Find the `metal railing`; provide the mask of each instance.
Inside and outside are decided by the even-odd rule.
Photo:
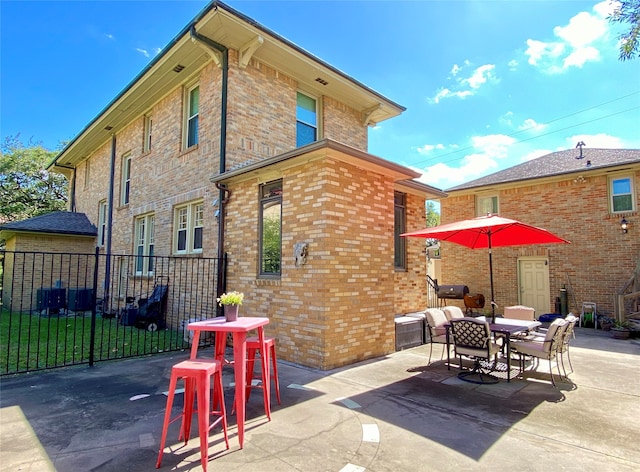
[[[121,255],[85,254],[0,251],[0,375],[32,371],[185,349],[189,347],[190,336],[186,328],[188,322],[217,316],[216,290],[219,273],[225,274],[227,260],[214,258]]]

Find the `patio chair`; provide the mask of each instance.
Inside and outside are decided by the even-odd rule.
[[[573,373],[573,369],[570,357],[569,347],[571,342],[571,340],[575,338],[575,332],[574,328],[578,321],[578,317],[572,315],[568,315],[565,319],[567,324],[562,337],[562,342],[558,346],[560,356],[560,360],[564,374],[564,377],[567,378],[568,376],[564,363],[564,356],[565,352],[571,371],[568,373]]]
[[[459,319],[465,317],[465,315],[462,311],[462,309],[456,306],[445,306],[442,310],[444,313],[448,321],[450,321],[453,319]]]
[[[502,348],[499,344],[495,343],[492,337],[489,323],[472,317],[464,317],[457,319],[450,320],[451,330],[451,335],[453,342],[455,355],[459,357],[460,361],[460,365],[462,368],[462,356],[470,358],[474,360],[474,367],[469,371],[460,371],[457,376],[460,380],[480,384],[491,384],[498,383],[499,379],[489,374],[497,366],[498,354]],[[481,363],[483,359],[490,363],[487,371]],[[492,356],[494,359],[492,364],[491,360]]]
[[[556,386],[553,373],[552,364],[552,360],[556,359],[559,352],[565,330],[568,324],[564,319],[558,318],[552,322],[542,340],[537,339],[517,341],[511,343],[511,348],[513,352],[517,353],[519,357],[520,371],[524,373],[525,357],[530,357],[536,361],[535,369],[537,369],[539,359],[547,359],[549,363],[549,369],[552,385]],[[558,374],[562,376],[559,365],[557,362]]]
[[[434,343],[442,344],[446,346],[447,342],[446,331],[447,330],[446,325],[448,321],[444,312],[437,308],[430,308],[425,310],[426,324],[427,322],[430,338],[430,350],[428,364],[429,365],[431,361],[433,346]],[[444,349],[441,355],[441,361],[444,355]]]

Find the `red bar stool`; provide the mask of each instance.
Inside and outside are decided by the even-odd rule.
[[[229,449],[226,414],[224,399],[221,362],[217,360],[199,360],[195,359],[183,361],[173,366],[172,369],[163,426],[159,453],[156,468],[160,468],[163,455],[168,427],[172,423],[178,419],[182,420],[179,439],[184,438],[185,445],[190,437],[192,419],[193,413],[198,413],[198,427],[200,438],[200,449],[202,469],[206,472],[208,460],[208,441],[209,431],[219,423],[222,423],[226,448]],[[182,413],[172,419],[171,412],[177,383],[181,378],[184,382],[184,401]],[[214,401],[210,402],[212,375]],[[197,410],[194,410],[194,392],[197,396]],[[210,415],[219,417],[210,424]]]
[[[254,366],[256,359],[256,355],[259,351],[261,357],[262,355],[259,339],[256,335],[255,337],[248,337],[246,341],[247,349],[247,360],[248,364],[247,369],[246,386],[246,401],[248,402],[250,395],[253,379],[261,379],[261,384],[253,387],[260,388],[264,388],[264,378],[261,372],[261,377],[254,377]],[[271,337],[264,337],[267,350],[266,354],[267,358],[267,365],[269,365],[269,357],[271,360],[273,371],[273,375],[271,376],[274,380],[277,401],[279,405],[281,404],[280,397],[277,363],[275,344],[275,339]]]

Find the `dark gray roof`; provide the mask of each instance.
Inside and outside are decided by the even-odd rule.
[[[579,172],[587,173],[600,169],[634,163],[640,163],[640,149],[601,149],[584,147],[582,151],[582,158],[578,160],[580,149],[572,149],[554,152],[509,168],[468,182],[445,190],[448,192],[504,183],[521,181]]]
[[[92,224],[84,213],[58,211],[34,217],[24,220],[7,223],[0,225],[0,231],[23,232],[34,232],[75,235],[88,236],[97,236],[97,228]]]

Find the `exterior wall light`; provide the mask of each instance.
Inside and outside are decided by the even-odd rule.
[[[628,223],[626,219],[624,218],[623,218],[620,223],[620,225],[622,232],[626,234],[628,231]]]

